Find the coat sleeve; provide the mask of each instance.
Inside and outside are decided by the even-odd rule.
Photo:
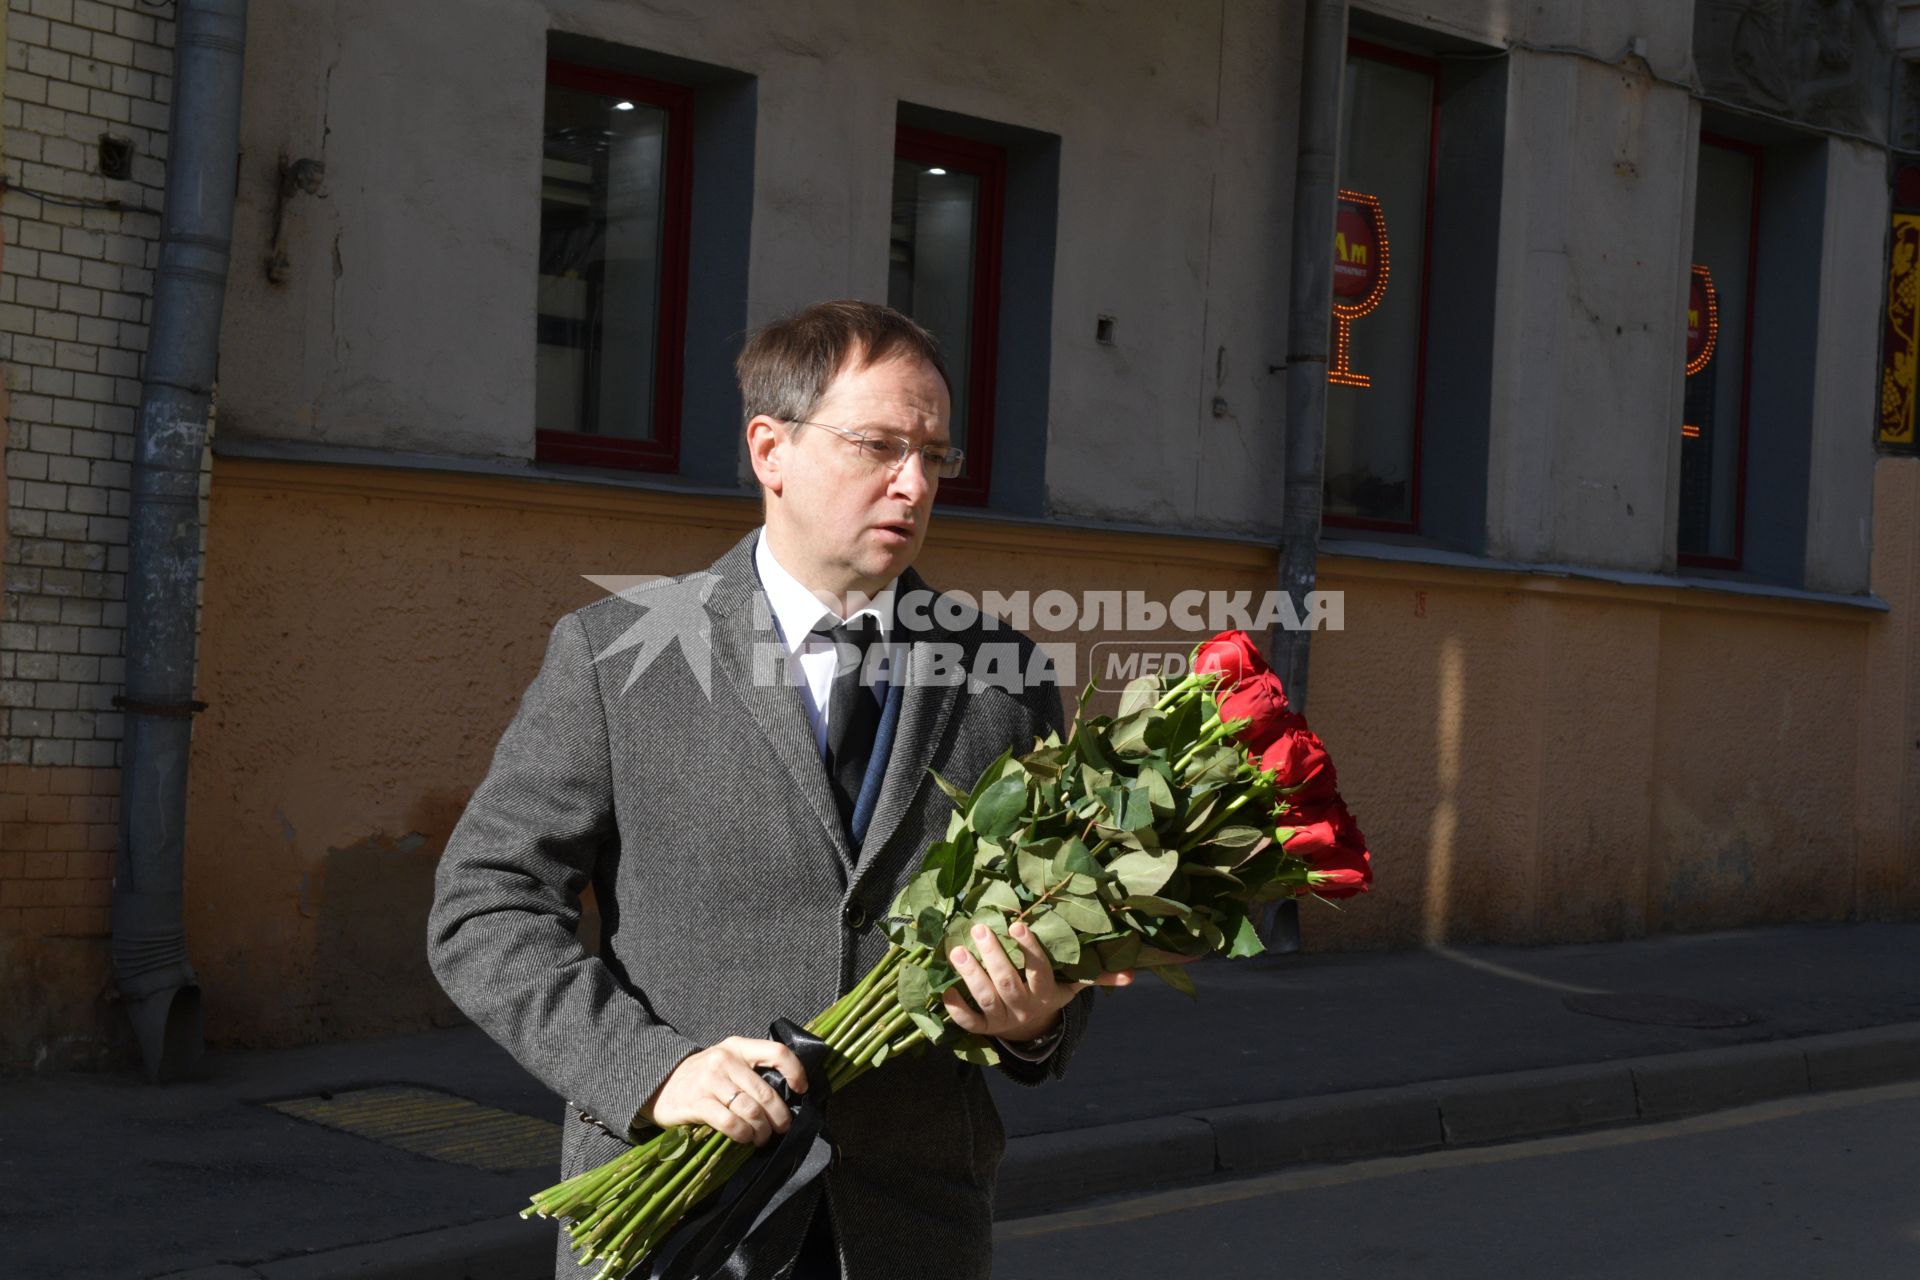
[[[428,960],[437,979],[458,1007],[546,1085],[623,1138],[638,1120],[638,1110],[682,1059],[701,1047],[652,1016],[646,1002],[576,940],[582,888],[592,880],[598,859],[617,850],[605,709],[587,636],[577,615],[568,614],[554,626],[543,663],[451,836],[438,867],[427,937]]]
[[[1063,1076],[1075,1049],[1084,1034],[1095,998],[1095,991],[1088,988],[1062,1008],[1062,1036],[1051,1053],[1040,1061],[1025,1060],[1009,1053],[1001,1053],[999,1068],[1003,1074],[1022,1085],[1037,1086]],[[1029,740],[1055,732],[1065,735],[1065,721],[1061,693],[1057,681],[1046,681],[1026,690],[1022,698],[1033,717]]]

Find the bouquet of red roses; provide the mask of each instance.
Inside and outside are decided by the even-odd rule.
[[[1231,630],[1198,645],[1185,679],[1142,679],[1126,688],[1116,717],[1080,715],[1066,739],[1053,734],[1022,755],[1005,754],[967,790],[934,776],[955,805],[946,836],[926,850],[921,869],[896,899],[885,924],[892,945],[873,971],[804,1029],[823,1043],[827,1083],[835,1092],[892,1057],[934,1044],[980,1065],[998,1061],[991,1042],[953,1026],[940,996],[962,982],[948,958],[956,948],[998,944],[1017,968],[1027,961],[1009,928],[1023,921],[1044,948],[1059,982],[1082,982],[1110,973],[1144,968],[1192,995],[1185,962],[1207,955],[1249,956],[1262,951],[1255,916],[1265,905],[1288,896],[1345,897],[1370,888],[1371,866],[1364,838],[1337,790],[1333,762],[1246,634]],[[621,1156],[533,1196],[523,1215],[564,1218],[581,1263],[603,1259],[602,1277],[623,1275],[662,1244],[689,1210],[726,1184],[756,1151],[702,1126],[676,1126],[647,1138]],[[983,924],[996,942],[976,942],[973,930]]]

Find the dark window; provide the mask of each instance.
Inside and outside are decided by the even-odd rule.
[[[1434,202],[1437,64],[1433,60],[1356,40],[1350,44],[1343,91],[1339,203],[1334,264],[1336,322],[1326,421],[1325,517],[1332,525],[1413,531],[1420,521],[1421,423],[1424,395],[1429,246]]]
[[[1699,149],[1693,253],[1688,295],[1686,383],[1680,449],[1680,493],[1677,552],[1681,563],[1737,569],[1742,563],[1743,505],[1746,468],[1750,337],[1760,201],[1761,151],[1757,146],[1703,133]]]
[[[940,482],[940,500],[983,506],[988,499],[996,391],[996,364],[1006,153],[1000,146],[901,125],[897,132],[890,241],[888,303],[926,327],[940,342],[953,388],[952,439],[967,454],[962,476]]]
[[[537,333],[536,455],[541,460],[671,471],[678,463],[686,311],[691,139],[689,88],[602,69],[552,61],[548,66],[543,161]]]

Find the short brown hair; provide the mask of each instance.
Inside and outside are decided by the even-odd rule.
[[[750,337],[737,360],[736,369],[742,397],[743,423],[761,414],[787,422],[806,420],[850,355],[858,352],[861,370],[894,357],[916,358],[935,368],[951,393],[951,383],[935,337],[911,318],[889,307],[857,300],[845,299],[818,303],[763,326]]]

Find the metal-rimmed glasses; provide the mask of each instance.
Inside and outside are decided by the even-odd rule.
[[[955,478],[961,474],[965,457],[964,450],[946,445],[916,445],[897,436],[871,433],[808,420],[787,420],[791,427],[815,426],[831,432],[854,444],[859,455],[875,468],[885,467],[889,472],[898,471],[912,454],[919,452],[926,473],[943,478]]]

